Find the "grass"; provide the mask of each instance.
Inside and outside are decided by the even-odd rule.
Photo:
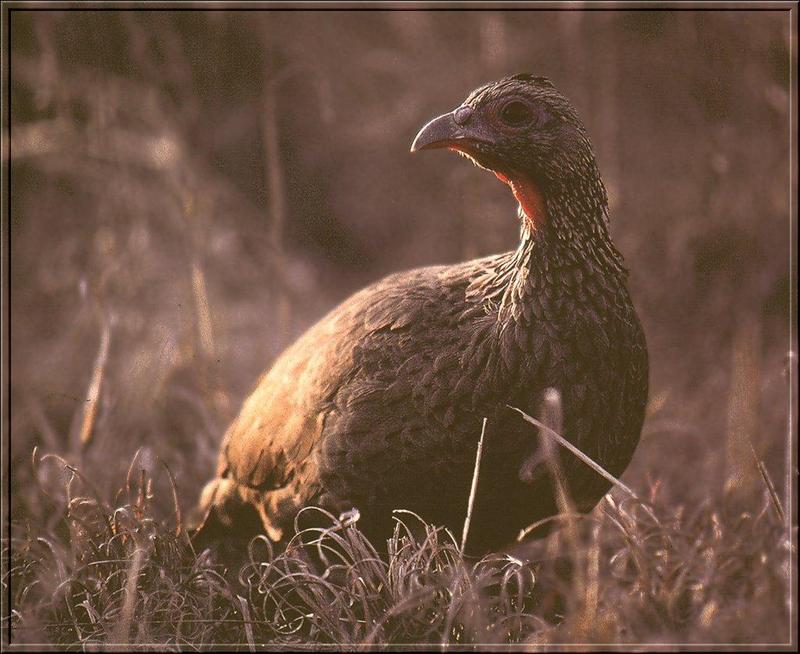
[[[325,513],[327,527],[300,530],[279,554],[265,536],[256,537],[240,549],[195,551],[186,530],[170,468],[137,452],[125,480],[112,498],[102,497],[90,478],[60,457],[34,453],[34,476],[40,479],[45,468],[66,474],[61,496],[46,495],[55,515],[50,532],[17,524],[12,542],[12,566],[2,583],[13,592],[11,623],[15,643],[55,643],[76,648],[109,644],[131,644],[197,648],[212,644],[326,644],[338,646],[424,643],[445,645],[603,643],[779,643],[789,635],[773,631],[775,623],[789,624],[788,575],[792,554],[785,525],[766,487],[752,510],[743,510],[738,494],[694,507],[663,505],[654,486],[647,501],[615,490],[589,515],[562,514],[553,518],[568,525],[543,540],[523,543],[514,550],[469,561],[451,532],[428,524],[410,512],[396,511],[396,530],[381,552],[358,531],[358,513],[338,518]],[[173,490],[168,512],[159,505],[154,490],[160,475]]]

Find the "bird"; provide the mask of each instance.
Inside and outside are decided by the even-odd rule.
[[[231,536],[255,528],[275,542],[286,542],[303,507],[320,506],[335,515],[356,509],[363,532],[377,542],[391,534],[393,509],[409,509],[427,522],[459,533],[465,519],[480,437],[483,443],[466,552],[476,556],[511,545],[523,528],[558,513],[554,479],[540,456],[543,436],[513,408],[534,415],[549,388],[561,393],[563,437],[616,477],[627,468],[641,435],[648,393],[648,358],[645,336],[627,287],[628,269],[611,239],[607,195],[586,130],[574,106],[548,78],[522,73],[488,83],[471,92],[458,107],[428,122],[415,137],[410,152],[445,149],[456,152],[508,185],[516,201],[520,235],[517,249],[456,264],[431,266],[392,274],[360,290],[337,306],[290,345],[261,377],[222,439],[216,476],[203,488],[199,504],[203,529]],[[559,453],[565,483],[577,510],[588,513],[607,492],[611,484],[575,456]]]

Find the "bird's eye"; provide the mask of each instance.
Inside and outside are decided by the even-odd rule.
[[[513,127],[520,127],[530,122],[532,117],[532,113],[529,107],[524,103],[520,101],[512,101],[503,106],[500,112],[500,119],[507,125]]]

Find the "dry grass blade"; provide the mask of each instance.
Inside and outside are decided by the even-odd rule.
[[[759,428],[759,410],[761,377],[760,366],[760,330],[756,321],[748,321],[737,326],[732,349],[731,384],[728,399],[728,421],[726,439],[726,472],[725,489],[726,493],[735,495],[739,500],[752,501],[755,497],[757,481],[756,474],[759,460],[753,440],[753,436]]]
[[[638,501],[641,501],[637,494],[625,484],[611,474],[558,433],[540,421],[530,416],[520,409],[507,404],[506,406],[511,409],[518,412],[526,421],[538,427],[563,447],[568,450],[578,458],[615,486],[621,489],[630,496]]]
[[[192,288],[195,301],[195,307],[197,314],[199,335],[201,347],[203,352],[207,357],[212,358],[215,356],[215,342],[213,332],[213,326],[210,307],[204,273],[199,261],[194,259],[191,266],[192,282]]]
[[[600,589],[600,545],[599,540],[600,524],[593,524],[591,532],[591,540],[585,553],[586,563],[585,578],[583,579],[584,589],[581,606],[577,616],[578,622],[578,630],[587,638],[597,623],[597,616],[599,603]]]
[[[86,448],[91,444],[94,433],[94,428],[103,380],[108,358],[111,336],[111,324],[109,320],[103,321],[99,349],[94,364],[91,379],[87,391],[82,422],[78,440],[81,448]]]
[[[179,537],[182,533],[186,533],[183,528],[182,516],[176,483],[174,476],[170,468],[163,459],[159,459],[159,460],[166,471],[168,476],[172,496],[175,520],[176,525],[175,530],[175,535]],[[191,541],[187,539],[187,541],[191,547]]]
[[[782,523],[785,519],[785,512],[771,477],[758,452],[754,438],[758,435],[761,375],[760,352],[761,329],[756,321],[749,321],[739,326],[734,340],[732,374],[728,411],[727,450],[727,477],[725,487],[727,493],[735,494],[741,500],[748,500],[755,495],[755,470],[763,483],[775,514]]]
[[[767,489],[770,499],[770,503],[778,518],[781,522],[785,522],[786,516],[775,486],[762,460],[758,456],[754,449],[752,449],[752,455],[754,459],[762,480]]]
[[[277,95],[280,84],[296,71],[291,66],[278,72],[272,71],[268,68],[264,76],[270,79],[264,90],[262,104],[262,135],[265,157],[266,181],[269,203],[270,239],[276,266],[283,269],[285,265],[284,234],[287,213],[283,163],[281,156],[279,120],[277,104]],[[290,296],[280,284],[277,290],[277,302],[278,324],[282,336],[286,335],[290,326],[291,316]],[[265,38],[269,39],[270,24],[266,24],[263,29]]]
[[[248,603],[246,599],[240,595],[236,595],[241,607],[245,633],[249,650],[252,652],[256,650],[253,634],[252,621]]]
[[[122,644],[131,642],[130,637],[130,631],[136,607],[139,578],[145,554],[144,548],[136,547],[133,553],[128,571],[124,594],[124,601],[117,626],[112,637],[112,642]]]
[[[556,522],[561,521],[565,522],[569,520],[585,517],[584,514],[576,513],[574,514],[558,514],[541,519],[527,526],[521,530],[517,537],[517,541],[522,541],[531,533],[540,527],[551,522]]]
[[[460,553],[464,552],[468,536],[476,494],[478,480],[482,455],[483,445],[487,422],[487,418],[483,418],[481,433],[477,447],[475,463],[468,502],[467,511],[464,523],[460,548]]]
[[[553,439],[543,438],[539,442],[544,462],[547,467],[555,487],[556,505],[560,514],[566,516],[563,534],[572,565],[572,592],[568,601],[573,607],[573,613],[582,618],[585,608],[585,596],[587,591],[586,574],[583,563],[584,550],[578,528],[577,510],[570,494],[566,477]],[[542,405],[542,426],[550,432],[557,434],[563,430],[563,416],[560,392],[553,388],[547,388],[544,394]],[[581,618],[579,628],[583,622]]]

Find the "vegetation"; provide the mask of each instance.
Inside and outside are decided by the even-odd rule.
[[[452,12],[70,12],[14,10],[10,15],[11,201],[11,386],[10,533],[3,532],[3,637],[15,643],[56,643],[76,649],[111,643],[197,648],[213,643],[263,644],[518,643],[527,646],[577,643],[666,644],[787,644],[796,630],[796,530],[789,408],[797,372],[791,337],[797,327],[789,291],[796,274],[786,245],[796,231],[789,212],[790,15],[784,11]],[[406,153],[420,122],[454,105],[480,82],[524,70],[549,76],[572,98],[588,126],[610,194],[612,229],[631,269],[631,290],[649,340],[652,394],[642,441],[622,481],[638,498],[616,487],[590,515],[553,518],[562,528],[478,562],[461,557],[459,538],[402,511],[386,550],[363,540],[356,517],[328,517],[329,528],[301,532],[284,551],[272,551],[263,538],[195,551],[186,535],[199,490],[212,473],[221,434],[261,370],[289,341],[349,293],[393,270],[498,252],[514,246],[517,224],[508,190],[455,157],[410,158]]]
[[[788,626],[787,577],[791,547],[776,508],[767,497],[757,513],[740,512],[727,503],[666,511],[653,491],[652,502],[607,498],[591,516],[559,518],[571,524],[547,539],[526,546],[523,560],[520,552],[492,555],[477,561],[465,560],[453,535],[400,510],[387,551],[379,552],[359,533],[356,520],[340,521],[328,515],[330,527],[300,530],[284,551],[276,554],[266,536],[257,537],[228,559],[237,562],[226,568],[211,551],[194,552],[182,523],[178,504],[169,518],[160,520],[154,507],[156,466],[147,471],[138,456],[132,463],[128,483],[113,507],[96,496],[90,481],[56,457],[44,457],[38,465],[69,470],[65,496],[51,499],[64,532],[45,535],[22,533],[12,541],[11,586],[14,592],[12,623],[16,642],[49,642],[79,645],[128,642],[197,647],[213,643],[260,644],[541,643],[753,642],[779,642],[789,634],[772,631],[781,621]],[[168,467],[160,470],[172,483]]]

